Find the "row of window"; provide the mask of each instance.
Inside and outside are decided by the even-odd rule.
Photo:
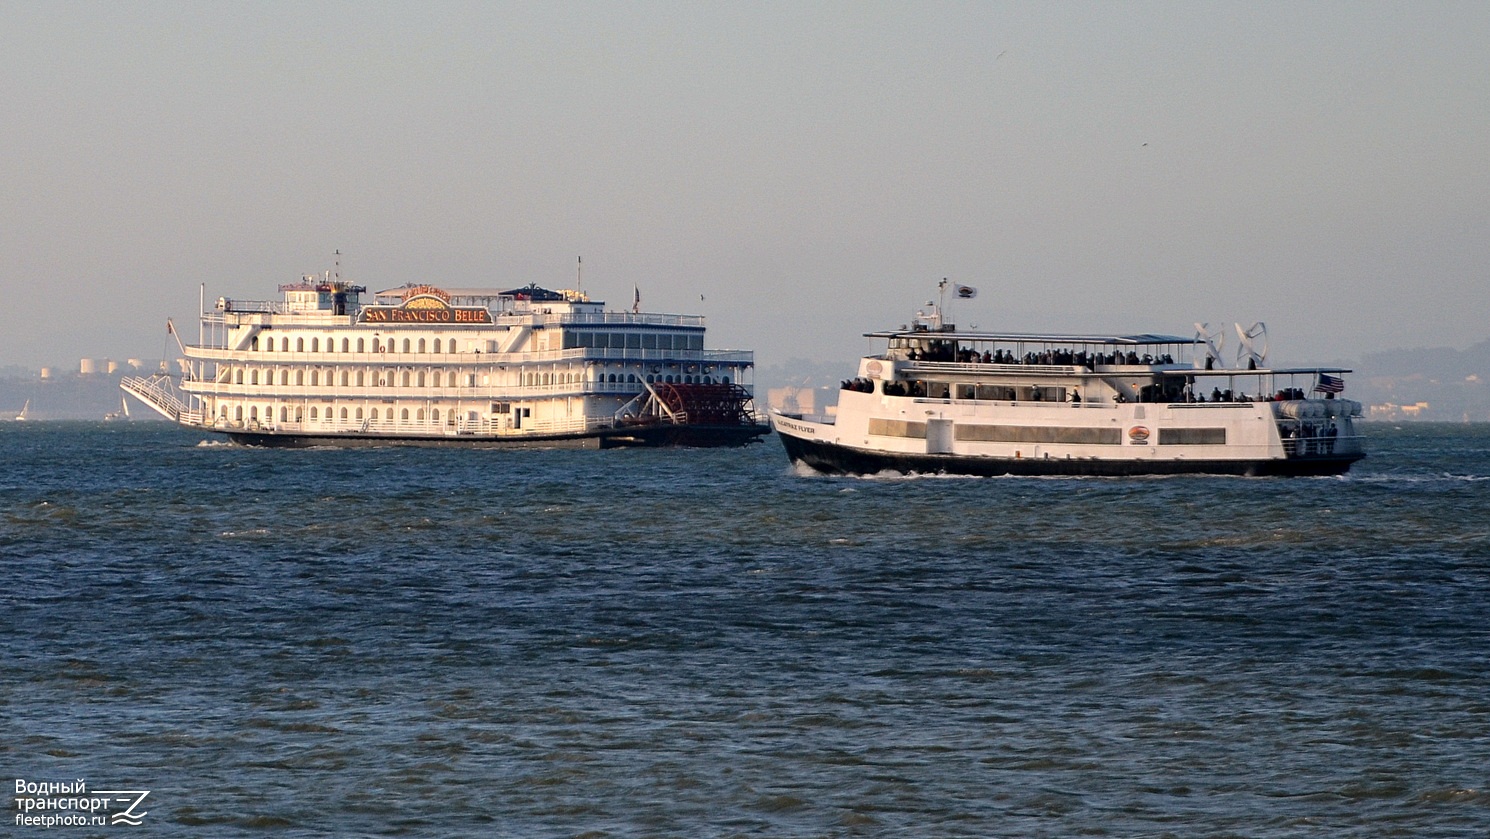
[[[562,344],[563,349],[581,348],[622,349],[703,350],[704,334],[667,334],[623,332],[613,333],[581,331],[567,331],[563,333]]]
[[[457,387],[457,372],[426,371],[364,370],[340,370],[340,387]],[[278,370],[278,385],[288,386],[292,383],[298,386],[335,386],[335,370],[312,369]],[[584,382],[579,372],[525,373],[523,379],[524,386],[543,386]],[[276,385],[274,370],[232,368],[232,383],[239,385]],[[728,384],[732,381],[729,376],[659,375],[647,374],[647,383]],[[636,383],[640,381],[636,374],[597,373],[595,382]],[[476,374],[466,374],[466,387],[476,387]],[[227,383],[227,378],[219,378],[220,383]]]
[[[425,371],[402,371],[401,376],[395,370],[355,370],[340,370],[340,386],[421,387],[457,387],[457,373],[453,371],[443,374],[439,371],[431,371],[427,377]],[[280,369],[278,385],[289,386],[293,377],[293,384],[317,386],[324,384],[330,386],[335,384],[335,371],[328,369],[323,372],[318,367],[308,370],[302,369],[293,370]],[[233,383],[240,385],[276,384],[273,370],[233,368]],[[475,386],[475,374],[467,374],[467,386]],[[219,377],[219,383],[227,383],[227,379]]]
[[[361,353],[370,352],[397,352],[397,340],[391,337],[384,341],[376,336],[370,339],[358,337],[353,345],[351,338],[343,337],[340,342],[340,353],[356,352]],[[423,337],[415,342],[405,337],[401,343],[403,353],[417,352],[422,354],[427,351],[438,354],[444,352],[457,353],[457,341],[453,338],[443,342],[437,338],[428,343]],[[322,342],[321,337],[311,337],[307,343],[306,337],[296,337],[294,341],[294,352],[337,352],[335,339],[328,337]],[[256,351],[276,352],[276,339],[272,336],[255,336],[251,343],[251,350]],[[291,352],[291,339],[287,336],[278,339],[278,352]]]
[[[683,350],[701,351],[704,347],[704,335],[700,334],[613,333],[565,331],[562,338],[562,348],[637,349]],[[428,339],[356,338],[342,337],[340,341],[340,353],[358,352],[449,353],[457,353],[457,339]],[[294,352],[336,352],[337,343],[335,338],[314,336],[309,338],[297,337],[293,339]],[[252,351],[291,352],[292,339],[288,337],[261,336],[253,337],[251,344]]]
[[[395,420],[395,409],[390,407],[380,412],[378,408],[371,408],[365,416],[363,408],[359,407],[352,411],[344,407],[340,409],[339,419],[345,421],[388,422],[425,423],[426,410],[420,407],[412,412],[407,408],[401,409]],[[245,420],[245,406],[237,405],[232,408],[232,419],[241,422]],[[292,415],[291,406],[280,406],[279,422],[290,422]],[[253,421],[261,420],[259,406],[249,406],[246,418]],[[302,407],[296,405],[293,410],[293,422],[303,422],[306,416]],[[440,409],[432,409],[428,414],[431,424],[439,424],[442,416]],[[323,415],[318,407],[313,406],[308,409],[308,416],[311,421],[321,419]],[[447,424],[454,425],[457,420],[457,411],[452,409],[445,413]],[[219,415],[224,420],[229,418],[230,410],[228,405],[221,405]],[[334,419],[333,407],[327,405],[324,410],[324,418],[328,420]],[[273,416],[272,408],[265,406],[262,419],[267,420]]]

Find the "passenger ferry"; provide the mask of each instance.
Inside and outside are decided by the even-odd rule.
[[[772,422],[791,460],[821,472],[841,474],[934,473],[977,475],[1131,475],[1193,473],[1248,475],[1328,475],[1342,473],[1365,455],[1355,424],[1362,414],[1361,404],[1340,397],[1348,370],[1337,368],[1268,368],[1265,325],[1235,329],[1241,346],[1232,366],[1222,364],[1223,333],[1198,323],[1195,337],[1163,335],[1058,335],[960,331],[942,319],[942,305],[931,303],[908,327],[865,335],[888,342],[885,352],[861,359],[855,378],[843,382],[834,419],[772,412]]]
[[[213,311],[203,310],[198,343],[179,342],[181,374],[124,378],[122,388],[154,410],[188,428],[218,432],[239,443],[268,446],[359,445],[398,443],[536,447],[731,446],[755,442],[770,426],[755,415],[751,388],[753,352],[705,349],[705,322],[701,316],[642,313],[639,292],[630,311],[613,311],[578,290],[551,290],[534,285],[509,290],[411,285],[374,293],[327,273],[280,286],[281,302],[219,298]]]

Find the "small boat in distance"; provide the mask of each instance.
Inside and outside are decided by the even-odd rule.
[[[28,398],[24,404],[22,409],[14,419],[18,422],[23,422],[29,420],[30,401]]]
[[[129,421],[131,418],[128,405],[127,397],[121,397],[121,407],[119,411],[106,413],[103,418],[105,422]]]
[[[932,303],[908,327],[865,335],[888,342],[884,352],[862,358],[855,376],[843,382],[834,418],[772,412],[772,421],[791,460],[829,474],[934,473],[975,475],[1078,475],[1111,476],[1189,473],[1248,475],[1326,475],[1342,473],[1366,455],[1355,427],[1363,406],[1342,397],[1345,368],[1268,368],[1265,325],[1235,329],[1240,345],[1234,366],[1222,364],[1223,332],[1198,323],[1194,337],[1159,335],[1067,335],[960,331],[944,320],[940,304]],[[958,286],[958,297],[971,297],[976,290]]]
[[[753,352],[705,349],[704,317],[641,312],[639,290],[628,309],[613,310],[579,290],[550,290],[534,284],[515,288],[456,288],[414,284],[372,293],[329,272],[281,286],[282,301],[255,301],[221,298],[209,312],[203,299],[200,341],[188,345],[168,322],[181,348],[181,376],[124,377],[121,388],[164,416],[188,428],[221,433],[238,443],[267,446],[418,444],[502,447],[738,446],[756,441],[770,429],[752,407]]]

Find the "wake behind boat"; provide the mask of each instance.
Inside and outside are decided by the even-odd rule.
[[[282,286],[283,301],[218,300],[215,311],[203,311],[201,340],[181,345],[183,376],[125,377],[121,388],[161,414],[187,427],[222,433],[239,443],[275,446],[387,444],[393,443],[604,448],[665,445],[732,446],[756,441],[770,426],[756,419],[750,386],[753,352],[705,349],[703,317],[641,312],[639,291],[630,311],[609,310],[580,291],[554,291],[534,285],[512,289],[461,289],[414,285],[378,292],[367,302],[364,288],[328,275]]]
[[[1361,404],[1343,398],[1345,368],[1267,368],[1265,326],[1236,330],[1240,346],[1235,366],[1222,365],[1222,334],[1198,323],[1195,337],[1156,335],[1053,335],[959,331],[943,319],[941,305],[931,304],[908,328],[865,335],[888,342],[885,352],[861,359],[855,378],[842,383],[835,419],[772,412],[772,421],[791,460],[823,472],[843,474],[934,473],[977,475],[1134,475],[1191,473],[1250,475],[1323,475],[1343,473],[1365,454],[1354,424],[1362,414]]]

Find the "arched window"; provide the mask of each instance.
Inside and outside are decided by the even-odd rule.
[[[417,375],[417,387],[424,387],[426,383],[426,375],[424,371],[420,370]]]
[[[315,421],[318,417],[318,409],[315,407],[310,407],[310,419]]]
[[[343,370],[341,373],[341,386],[346,387],[349,385],[350,375],[349,371]]]
[[[244,370],[238,367],[235,371],[235,383],[241,385],[244,381]]]
[[[406,354],[410,352],[411,346],[410,339],[406,338],[402,340],[402,352]]]
[[[431,419],[432,423],[438,423],[440,419],[440,411],[437,409],[433,409],[431,412]]]
[[[401,421],[406,424],[409,420],[409,412],[407,408],[401,410],[400,417]]]
[[[317,386],[319,383],[319,373],[317,369],[312,369],[310,375],[310,386]]]
[[[394,409],[390,407],[385,410],[385,416],[388,421],[393,421],[394,417]]]
[[[365,348],[364,339],[359,337],[357,344],[357,353],[365,353]]]
[[[426,349],[426,340],[422,338],[418,340],[417,350],[420,354],[425,353]]]
[[[313,336],[311,343],[311,352],[319,352],[319,339]]]
[[[281,352],[289,352],[289,341],[288,337],[281,338]]]
[[[259,382],[259,373],[257,369],[250,371],[250,384],[257,385]]]
[[[358,370],[356,373],[356,384],[359,388],[365,385],[364,377],[364,371]]]
[[[436,354],[441,353],[441,343],[440,339],[434,339],[432,347],[432,352]]]
[[[419,408],[416,413],[416,421],[422,424],[425,419],[425,412],[423,408]]]
[[[448,376],[448,387],[456,387],[456,373],[453,371],[451,371]]]
[[[259,417],[259,412],[257,406],[250,407],[250,420],[256,422]]]
[[[358,407],[355,412],[355,418],[360,421],[364,419],[364,411],[362,407]]]
[[[340,419],[344,420],[344,421],[348,419],[348,410],[345,406],[340,411]]]
[[[343,338],[341,344],[341,352],[345,353],[349,352],[349,338]]]
[[[258,351],[260,344],[259,337],[255,336],[251,342],[251,351]]]
[[[304,341],[303,337],[297,337],[296,342],[296,352],[304,352]]]
[[[402,387],[409,387],[411,384],[411,372],[406,370],[402,374]]]
[[[282,406],[280,414],[280,422],[288,422],[288,406]]]
[[[235,406],[235,421],[240,422],[243,420],[243,409],[241,405],[237,405],[239,406]]]

